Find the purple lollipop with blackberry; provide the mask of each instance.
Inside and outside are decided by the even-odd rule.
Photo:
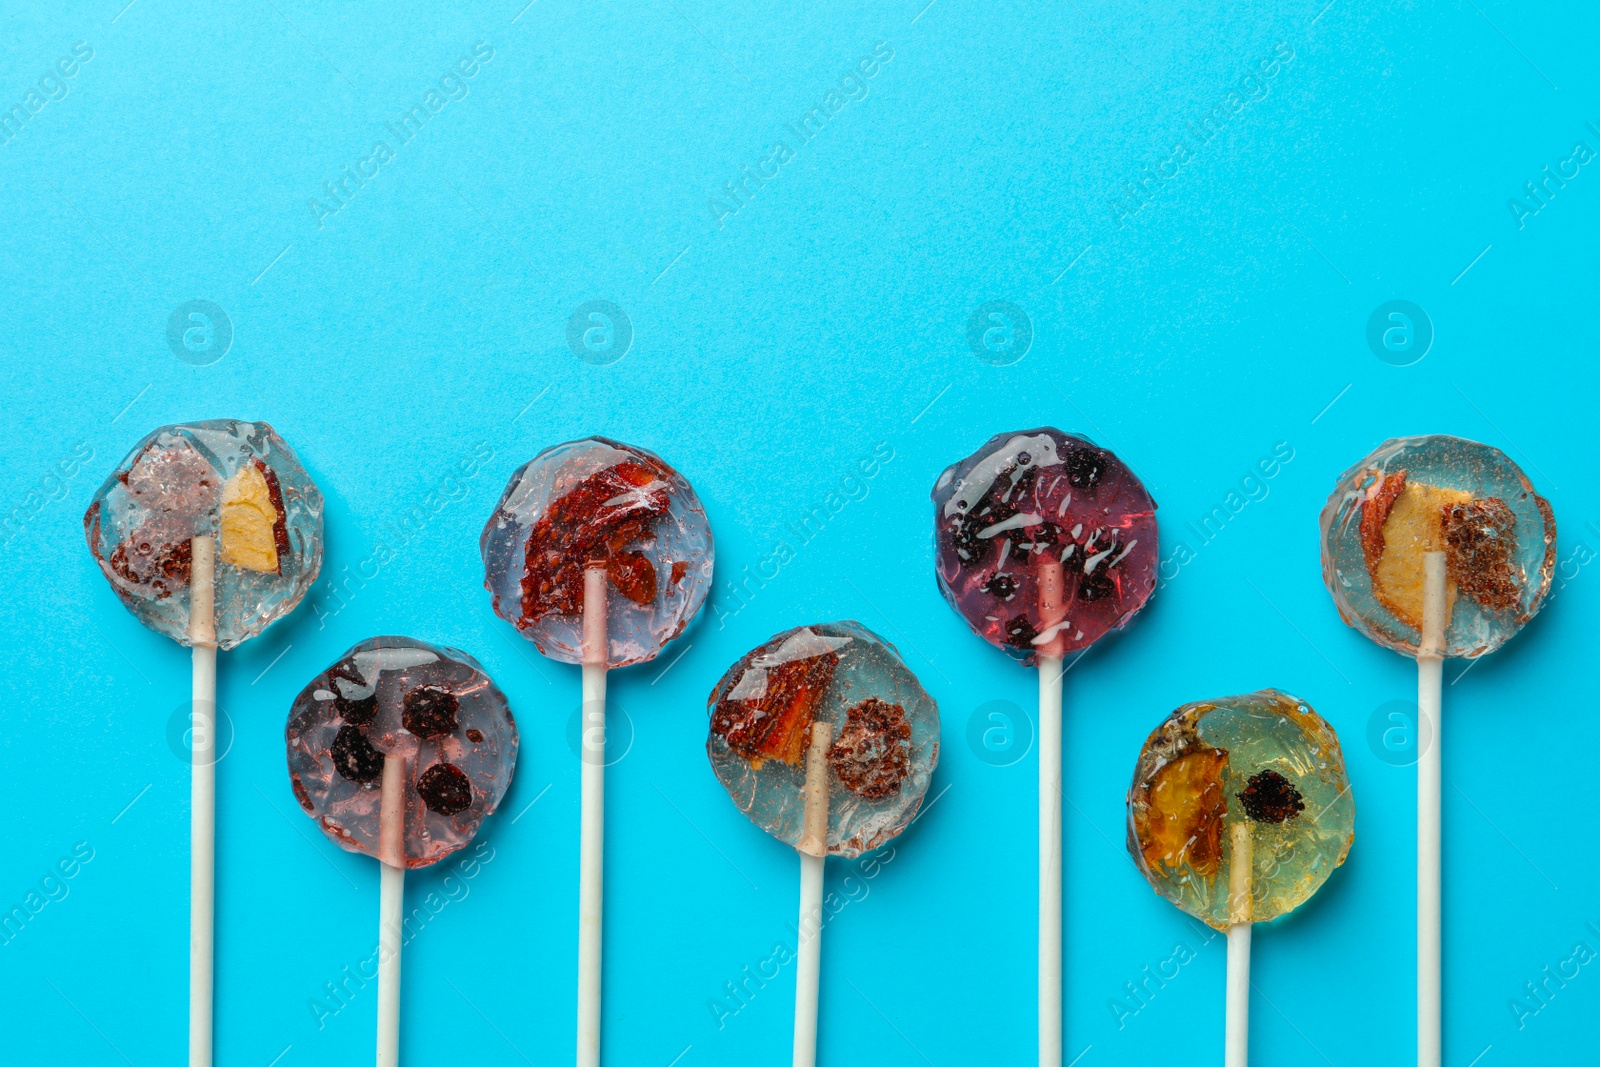
[[[1113,454],[1084,438],[1047,427],[995,435],[976,452],[943,471],[933,489],[936,577],[944,597],[978,635],[1024,663],[1039,666],[1040,840],[1039,1023],[1040,1063],[1061,1062],[1061,683],[1063,659],[1123,625],[1143,606],[1156,586],[1158,551],[1155,503],[1136,475]]]

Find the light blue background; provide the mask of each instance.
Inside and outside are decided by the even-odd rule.
[[[611,1065],[787,1063],[792,967],[719,1024],[711,1003],[788,937],[798,897],[795,855],[745,822],[718,786],[703,755],[705,693],[736,657],[780,628],[852,616],[896,642],[945,715],[937,802],[871,877],[834,860],[828,887],[856,895],[825,933],[821,1058],[831,1064],[1028,1063],[1034,1046],[1035,758],[993,767],[967,746],[968,718],[991,700],[1033,708],[1035,677],[970,635],[933,586],[927,496],[937,472],[999,430],[1051,423],[1115,447],[1159,501],[1164,554],[1193,549],[1128,633],[1097,648],[1066,677],[1066,1054],[1085,1067],[1221,1054],[1224,951],[1143,883],[1123,850],[1124,793],[1142,737],[1178,703],[1274,685],[1306,697],[1342,734],[1359,815],[1351,860],[1298,915],[1256,933],[1251,1043],[1259,1063],[1413,1063],[1414,770],[1379,760],[1365,733],[1381,704],[1414,698],[1414,667],[1342,626],[1319,579],[1315,517],[1336,476],[1389,435],[1449,431],[1506,448],[1551,500],[1561,525],[1558,586],[1545,611],[1501,654],[1446,674],[1446,1057],[1453,1066],[1560,1062],[1591,1050],[1600,986],[1595,964],[1513,1007],[1581,944],[1600,952],[1592,652],[1600,577],[1593,434],[1599,174],[1588,164],[1520,223],[1507,201],[1600,135],[1593,6],[1544,2],[1018,3],[743,4],[664,0],[603,7],[556,0],[432,3],[106,1],[0,14],[0,106],[10,108],[82,40],[94,56],[0,151],[1,517],[8,515],[0,626],[9,683],[0,738],[5,830],[0,907],[16,907],[80,841],[94,857],[0,952],[0,993],[14,1062],[179,1064],[185,1043],[188,775],[165,731],[188,694],[189,656],[122,610],[83,547],[80,516],[99,481],[143,433],[164,422],[228,416],[269,420],[297,449],[327,497],[327,563],[306,607],[221,662],[220,699],[238,734],[220,770],[216,1020],[221,1067],[361,1063],[372,1055],[374,988],[319,1024],[311,1003],[375,943],[376,865],[332,847],[294,807],[281,733],[291,695],[346,647],[374,633],[406,633],[471,650],[513,699],[524,741],[515,786],[484,834],[493,856],[406,948],[402,1039],[409,1062],[558,1064],[573,1055],[578,765],[564,738],[580,685],[490,614],[476,538],[511,469],[548,444],[598,431],[660,451],[694,482],[715,526],[719,579],[707,613],[663,662],[612,676],[634,740],[608,777],[605,1047]],[[1426,358],[1401,369],[1368,350],[1367,316],[1391,298],[1417,302],[1437,332]],[[167,347],[168,316],[195,297],[226,308],[235,337],[220,362],[191,367]],[[593,367],[567,348],[567,317],[591,298],[625,308],[635,335],[621,362]],[[990,299],[1024,308],[1035,337],[1020,363],[994,367],[968,349],[968,316]],[[494,57],[403,147],[385,129],[481,40]],[[789,130],[881,41],[894,56],[803,146]],[[806,512],[852,486],[855,494],[776,576],[734,594]],[[1294,456],[1208,544],[1190,529],[1282,443]],[[382,138],[395,156],[320,225],[309,203]],[[782,139],[795,156],[721,224],[709,203]],[[1125,991],[1183,944],[1196,956],[1141,1004]],[[1167,175],[1136,214],[1107,207],[1150,167]],[[843,480],[881,441],[894,457],[860,485]],[[407,881],[412,904],[445,887],[439,868]],[[94,454],[72,478],[49,477],[76,445]],[[478,448],[493,457],[466,482],[445,478]],[[1191,130],[1217,107],[1227,122],[1202,145]],[[390,566],[361,568],[378,543],[401,546]],[[1294,58],[1238,88],[1276,49]]]

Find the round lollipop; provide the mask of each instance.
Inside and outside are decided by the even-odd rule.
[[[293,452],[269,425],[229,419],[162,427],[140,441],[96,493],[83,519],[89,549],[123,605],[148,627],[192,648],[191,758],[192,774],[189,1064],[204,1067],[211,1063],[214,864],[216,650],[235,647],[296,607],[318,575],[322,557],[322,497]]]
[[[1549,589],[1555,564],[1556,528],[1552,510],[1515,463],[1494,447],[1442,434],[1389,440],[1343,475],[1320,515],[1323,576],[1344,621],[1378,643],[1418,661],[1418,1060],[1420,1067],[1437,1067],[1441,1057],[1440,906],[1440,789],[1442,770],[1441,684],[1443,657],[1473,658],[1497,649],[1539,610]]]
[[[1298,698],[1272,689],[1181,706],[1150,734],[1141,751],[1128,796],[1128,849],[1153,889],[1185,911],[1227,934],[1228,954],[1225,1041],[1227,1067],[1246,1067],[1251,925],[1284,916],[1312,896],[1346,857],[1354,837],[1354,806],[1339,743],[1331,726]]]
[[[1121,627],[1145,604],[1155,586],[1158,555],[1155,503],[1140,481],[1115,455],[1082,438],[1049,427],[996,435],[977,452],[942,472],[933,490],[937,582],[948,601],[977,634],[1019,660],[1039,667],[1039,1050],[1041,1067],[1058,1067],[1061,1060],[1061,712],[1063,659],[1069,653],[1083,651],[1109,631]]]
[[[606,670],[651,660],[688,625],[703,604],[712,580],[713,544],[707,517],[689,482],[653,453],[596,436],[547,448],[515,472],[480,537],[486,587],[493,595],[494,610],[552,659],[582,666],[585,752],[582,763],[577,1064],[581,1067],[597,1067],[599,1047]]]
[[[302,808],[339,847],[377,858],[381,863],[377,1049],[377,1067],[397,1065],[404,871],[432,865],[468,844],[505,795],[514,771],[518,746],[517,727],[504,695],[470,655],[405,637],[385,636],[361,641],[310,682],[293,701],[286,730],[288,765],[293,791]]]
[[[823,872],[826,855],[851,857],[889,842],[909,825],[922,803],[938,758],[939,721],[937,705],[889,644],[854,621],[800,627],[778,634],[737,661],[715,686],[709,698],[710,730],[707,749],[714,771],[735,802],[759,827],[800,851],[801,874],[794,1052],[794,1067],[811,1067],[815,1060]]]

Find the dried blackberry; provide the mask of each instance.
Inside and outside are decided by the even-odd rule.
[[[457,729],[458,699],[454,693],[444,687],[436,685],[421,685],[406,693],[403,702],[402,724],[407,731],[421,738],[432,739],[449,735]]]
[[[1102,565],[1080,576],[1078,600],[1086,602],[1092,602],[1116,596],[1116,582],[1110,573],[1111,567]]]
[[[330,748],[330,754],[337,772],[347,780],[362,784],[368,784],[378,781],[382,775],[385,757],[371,743],[360,729],[354,725],[346,724],[339,729]]]
[[[1091,489],[1099,483],[1105,470],[1105,461],[1099,450],[1085,447],[1073,447],[1068,450],[1065,463],[1070,484],[1076,488]]]
[[[1039,634],[1037,630],[1026,615],[1019,614],[1007,622],[1005,627],[1006,643],[1014,647],[1032,650],[1034,638]]]
[[[1249,778],[1247,787],[1236,795],[1243,805],[1247,816],[1253,821],[1277,824],[1297,816],[1304,810],[1305,805],[1301,794],[1287,778],[1273,770],[1263,770]]]
[[[472,802],[472,787],[467,775],[458,767],[447,762],[442,762],[429,768],[419,778],[417,789],[429,810],[443,816],[453,816],[468,809]]]
[[[1014,596],[1020,585],[1020,581],[1014,575],[1003,573],[996,573],[985,585],[986,591],[991,595],[1002,600],[1009,600]]]

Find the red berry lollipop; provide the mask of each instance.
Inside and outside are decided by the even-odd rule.
[[[377,1001],[377,1067],[394,1067],[398,1060],[400,966],[403,938],[405,870],[428,867],[464,847],[499,804],[512,780],[518,748],[517,727],[504,695],[472,656],[405,637],[383,636],[361,642],[310,681],[293,703],[285,733],[291,784],[301,807],[339,847],[378,858],[381,870]]]
[[[1039,666],[1040,839],[1039,1044],[1041,1067],[1059,1064],[1061,1055],[1061,680],[1064,655],[1085,649],[1109,631],[1123,626],[1145,603],[1155,587],[1158,550],[1154,502],[1138,478],[1115,455],[1085,439],[1049,427],[995,435],[977,452],[942,472],[934,488],[936,576],[945,597],[977,634],[1023,662]]]

